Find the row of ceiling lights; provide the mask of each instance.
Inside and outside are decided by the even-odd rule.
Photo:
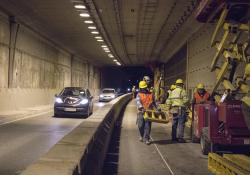
[[[104,42],[103,38],[101,37],[99,31],[98,31],[96,26],[95,26],[93,21],[90,19],[90,15],[86,8],[86,6],[82,4],[75,4],[74,6],[79,12],[80,10],[80,17],[87,18],[89,18],[84,21],[84,23],[89,24],[88,29],[92,30],[91,33],[98,36],[95,36],[95,39],[99,42],[101,42],[105,44],[103,44],[101,46],[106,53],[108,53],[108,57],[113,58],[113,60],[117,65],[121,66],[121,63],[116,59],[114,59],[114,57],[110,50],[106,44]]]

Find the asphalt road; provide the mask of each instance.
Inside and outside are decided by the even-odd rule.
[[[103,172],[104,175],[112,174],[127,175],[141,175],[139,174],[148,175],[197,175],[211,175],[207,168],[207,156],[202,155],[200,149],[200,145],[192,143],[187,138],[187,143],[172,143],[170,139],[171,129],[171,124],[161,124],[153,123],[152,125],[151,136],[153,140],[152,145],[147,145],[139,141],[139,135],[136,123],[136,109],[135,102],[131,101],[126,108],[124,114],[121,127],[117,126],[113,135],[109,150],[107,155]]]
[[[40,156],[44,154],[64,136],[67,134],[82,122],[84,121],[84,119],[78,118],[56,118],[52,117],[53,113],[48,113],[50,114],[36,116],[36,117],[29,118],[6,124],[0,126],[0,175],[12,175],[19,174],[29,165],[38,160]],[[94,111],[102,107],[105,103],[94,103]]]

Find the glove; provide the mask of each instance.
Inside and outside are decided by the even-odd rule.
[[[145,109],[142,107],[141,107],[137,109],[141,112],[145,112]]]

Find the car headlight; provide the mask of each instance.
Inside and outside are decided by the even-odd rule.
[[[101,94],[100,97],[101,98],[103,98],[105,96]]]
[[[57,103],[63,103],[62,99],[58,97],[55,99],[56,104]]]
[[[84,99],[79,103],[82,104],[87,104],[89,102],[88,99]]]
[[[111,95],[111,98],[115,98],[115,95]]]

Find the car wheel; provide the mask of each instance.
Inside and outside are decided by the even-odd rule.
[[[55,113],[54,113],[53,117],[55,117],[55,118],[59,116]]]
[[[90,115],[94,114],[93,113],[93,105],[92,103],[91,111]]]

